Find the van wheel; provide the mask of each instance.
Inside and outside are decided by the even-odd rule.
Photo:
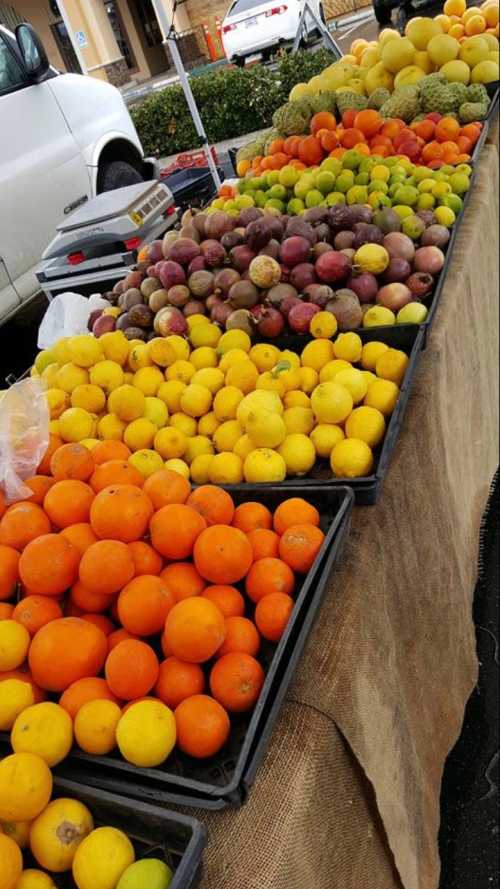
[[[132,185],[137,184],[144,181],[142,175],[133,167],[129,164],[123,161],[114,161],[103,165],[99,173],[98,186],[99,193],[105,192]]]

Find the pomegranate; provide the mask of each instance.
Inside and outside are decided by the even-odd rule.
[[[392,232],[384,236],[383,245],[391,258],[402,258],[411,263],[415,255],[415,247],[413,241],[406,235],[400,232]]]
[[[159,274],[159,278],[164,288],[168,290],[172,287],[179,284],[185,284],[186,280],[186,276],[183,268],[179,263],[172,261],[167,261],[162,264]]]
[[[424,298],[432,292],[434,284],[434,279],[432,275],[426,272],[415,272],[408,277],[405,281],[406,286],[410,289],[414,297]]]
[[[435,224],[428,227],[422,235],[420,242],[421,246],[435,246],[441,248],[445,247],[448,243],[450,239],[450,231],[444,226]]]
[[[383,286],[378,292],[376,299],[377,304],[381,305],[391,310],[396,313],[415,298],[412,292],[404,283],[393,283]]]
[[[394,257],[390,262],[382,277],[383,283],[387,284],[404,281],[411,273],[411,264],[406,260],[399,257]]]
[[[433,246],[421,247],[416,251],[413,266],[415,271],[422,272],[427,272],[432,275],[438,274],[443,267],[445,259],[444,254],[440,248]]]
[[[312,317],[320,311],[319,307],[311,303],[306,303],[302,302],[298,305],[295,305],[288,314],[288,322],[292,330],[296,333],[304,333],[309,332],[309,328]]]
[[[316,272],[320,280],[328,284],[341,282],[347,279],[351,272],[351,263],[345,255],[338,251],[334,250],[326,253],[319,257],[315,265]]]
[[[310,263],[300,263],[292,269],[289,278],[290,283],[297,291],[301,292],[309,285],[317,282],[317,277],[315,269],[315,266]]]
[[[157,334],[164,337],[168,336],[172,334],[183,335],[187,334],[187,324],[185,316],[178,308],[168,306],[161,309],[156,315],[154,319],[154,329]]]
[[[183,266],[188,266],[193,259],[200,254],[200,246],[195,240],[185,237],[180,237],[172,243],[169,249],[169,259]]]
[[[271,339],[278,337],[283,331],[285,324],[285,320],[281,312],[274,308],[270,307],[264,309],[257,325],[258,333],[262,336]]]
[[[311,246],[309,241],[305,238],[301,236],[296,235],[285,239],[281,244],[280,255],[281,262],[290,268],[306,262],[309,258]]]
[[[346,287],[355,293],[361,303],[371,303],[375,299],[379,286],[376,278],[372,273],[366,272],[358,275],[353,275],[346,281]]]

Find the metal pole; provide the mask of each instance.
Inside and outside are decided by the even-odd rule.
[[[68,35],[81,68],[82,74],[87,75],[88,73],[87,67],[80,47],[75,38],[73,28],[65,7],[63,0],[58,0],[58,7],[62,18],[67,30]]]
[[[215,186],[218,190],[222,185],[210,148],[207,137],[190,85],[178,48],[175,37],[169,36],[171,32],[171,24],[162,0],[151,0],[164,36],[164,45],[168,46],[189,108],[198,135],[202,141],[207,161]]]
[[[296,53],[299,47],[305,25],[305,20],[308,13],[321,33],[324,43],[334,52],[339,60],[342,56],[342,51],[337,42],[335,41],[326,25],[319,19],[311,8],[306,0],[301,15],[297,32],[292,49],[292,53]]]

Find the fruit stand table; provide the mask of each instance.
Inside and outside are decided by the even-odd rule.
[[[497,463],[498,249],[498,139],[490,137],[481,159],[475,188],[461,230],[428,348],[422,359],[403,428],[379,505],[354,510],[351,536],[278,723],[250,799],[242,809],[215,814],[195,812],[210,830],[201,889],[437,889],[439,878],[438,844],[440,785],[445,760],[460,732],[464,707],[476,681],[477,667],[471,605],[476,576],[479,525]]]

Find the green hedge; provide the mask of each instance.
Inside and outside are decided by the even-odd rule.
[[[334,61],[333,53],[323,49],[313,53],[303,52],[282,57],[275,72],[257,64],[247,69],[231,68],[191,78],[191,87],[210,142],[215,143],[240,136],[271,126],[273,112],[287,100],[290,90],[296,83],[308,80]],[[138,105],[131,108],[131,114],[147,155],[166,156],[199,147],[201,143],[196,133],[181,86],[176,84],[153,95]]]

